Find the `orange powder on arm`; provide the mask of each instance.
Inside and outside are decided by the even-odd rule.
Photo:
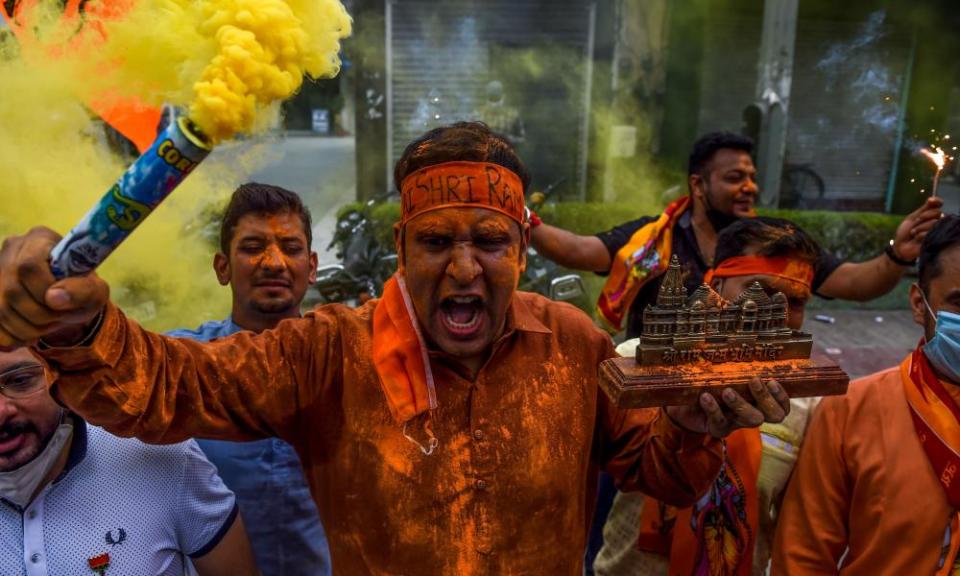
[[[245,332],[207,343],[168,337],[146,331],[111,304],[108,308],[100,331],[90,347],[37,350],[38,354],[49,364],[53,377],[51,393],[86,420],[120,436],[133,436],[150,443],[174,443],[194,437],[235,440],[247,440],[276,436],[289,439],[296,433],[297,409],[324,383],[330,382],[340,366],[337,323],[332,314],[319,311],[302,319],[285,321],[276,329],[257,334]]]

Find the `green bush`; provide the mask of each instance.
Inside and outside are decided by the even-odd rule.
[[[599,203],[565,202],[560,204],[546,205],[539,210],[539,214],[546,223],[583,235],[592,234],[608,230],[616,226],[645,215],[659,213],[658,209],[654,207],[645,210],[643,206],[632,203]]]
[[[859,262],[868,260],[880,254],[887,242],[894,237],[897,228],[902,220],[902,216],[876,213],[784,210],[764,210],[761,214],[790,220],[806,231],[826,249],[845,261]]]
[[[886,244],[894,235],[897,227],[902,220],[901,216],[875,213],[785,210],[760,210],[762,215],[787,219],[795,223],[807,232],[827,250],[844,260],[856,262],[868,260],[878,255]],[[543,207],[539,213],[545,222],[581,234],[591,234],[603,231],[641,216],[657,214],[657,208],[640,206],[630,203],[596,203],[565,202]],[[376,205],[370,213],[381,242],[392,243],[392,224],[399,220],[400,207],[397,201]],[[349,210],[359,210],[364,206],[360,203],[352,203],[343,206],[338,212],[338,216]]]

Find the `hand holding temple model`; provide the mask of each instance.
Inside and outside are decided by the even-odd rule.
[[[750,403],[729,387],[721,392],[722,404],[712,395],[708,393],[701,394],[698,406],[672,406],[665,409],[668,415],[680,426],[692,431],[709,434],[716,438],[722,438],[740,428],[756,428],[765,422],[776,423],[782,422],[790,412],[790,398],[780,384],[771,379],[765,383],[754,377],[749,386],[754,404]]]

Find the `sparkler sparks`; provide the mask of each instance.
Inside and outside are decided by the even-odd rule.
[[[936,198],[939,182],[939,178],[942,171],[945,167],[948,161],[952,159],[939,147],[934,147],[933,151],[927,148],[921,149],[921,153],[934,163],[936,170],[933,181],[932,196]]]
[[[940,147],[935,147],[935,151],[925,148],[920,151],[935,164],[938,172],[943,170],[948,159],[946,154]]]

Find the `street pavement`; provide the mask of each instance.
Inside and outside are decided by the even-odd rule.
[[[815,353],[823,353],[832,359],[854,379],[893,366],[898,365],[909,352],[915,348],[922,334],[921,328],[914,323],[910,310],[807,310],[803,331],[813,334]],[[816,315],[823,315],[835,321],[831,323],[816,320]]]

